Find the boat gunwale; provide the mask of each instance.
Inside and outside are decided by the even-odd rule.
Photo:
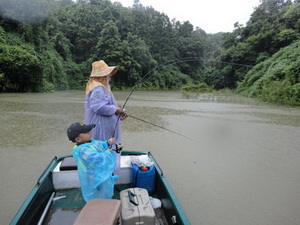
[[[49,174],[55,167],[59,161],[57,160],[61,160],[66,156],[64,156],[57,158],[57,156],[55,156],[43,172],[38,179],[37,182],[30,192],[19,209],[15,215],[12,219],[10,223],[10,225],[16,224],[25,216],[26,212],[30,206],[34,201],[40,189],[39,189],[43,182],[47,177]]]
[[[156,168],[157,173],[158,171],[162,172],[159,174],[161,180],[163,184],[166,189],[166,193],[167,193],[170,200],[174,206],[174,208],[176,212],[179,217],[181,224],[187,225],[191,225],[190,224],[189,220],[184,211],[181,205],[169,183],[167,180],[167,179],[163,174],[163,172],[159,165],[153,156],[149,151],[148,154],[153,161],[155,162],[154,165]]]

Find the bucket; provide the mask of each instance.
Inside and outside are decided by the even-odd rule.
[[[143,188],[147,190],[150,196],[154,191],[155,187],[155,170],[154,165],[151,165],[148,169],[147,171],[144,171],[134,163],[130,163],[132,164],[132,170],[133,174],[132,178],[133,178],[132,186],[135,187]]]

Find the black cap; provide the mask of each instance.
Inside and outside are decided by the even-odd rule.
[[[94,124],[86,125],[78,122],[73,124],[68,128],[67,132],[68,138],[73,142],[75,142],[75,138],[79,136],[82,133],[86,133],[92,130],[96,125]]]

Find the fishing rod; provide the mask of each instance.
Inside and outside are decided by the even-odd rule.
[[[192,57],[187,57],[185,58],[181,58],[168,61],[164,63],[158,65],[151,70],[136,83],[133,87],[127,98],[124,103],[122,107],[122,109],[124,109],[128,101],[132,94],[136,89],[139,86],[137,85],[143,84],[141,83],[148,80],[154,75],[154,71],[161,69],[167,66],[173,65],[178,63],[181,62],[197,61],[200,58]],[[146,78],[148,79],[145,79]]]
[[[123,112],[119,114],[118,117],[113,133],[113,136],[111,137],[114,137],[119,121],[122,114],[123,113],[123,115],[126,114],[124,109],[128,101],[132,94],[140,84],[145,81],[150,79],[154,74],[154,71],[164,68],[165,66],[169,66],[181,62],[196,61],[195,58],[196,57],[188,57],[184,58],[181,58],[168,61],[164,63],[158,65],[151,70],[144,76],[133,86],[131,91],[125,101],[121,109]],[[146,78],[148,79],[145,79]]]
[[[243,66],[251,68],[254,66],[250,65],[235,63],[228,62],[215,60],[204,60],[199,57],[186,57],[184,58],[180,58],[168,61],[164,63],[160,64],[152,69],[135,84],[132,89],[124,103],[122,107],[122,109],[124,109],[129,99],[138,86],[139,85],[148,80],[155,74],[154,71],[157,71],[164,68],[164,67],[176,64],[182,62],[188,62],[197,61],[202,62],[200,61],[213,62],[219,62],[219,63],[235,65],[239,66]],[[148,79],[145,79],[146,78]]]
[[[136,83],[132,88],[121,109],[123,112],[119,114],[113,134],[113,138],[114,137],[120,118],[122,115],[126,114],[124,109],[129,99],[138,86],[142,84],[146,81],[150,79],[155,73],[154,72],[164,68],[168,66],[183,62],[189,62],[196,61],[203,62],[204,60],[198,57],[186,57],[184,58],[180,58],[168,61],[164,63],[158,65],[151,70]],[[233,63],[229,62],[213,60],[206,60],[206,62],[217,62],[227,64],[249,67],[253,67],[254,66],[243,64]],[[156,126],[174,133],[178,133],[167,129],[160,126],[141,119],[135,118],[137,117],[129,116],[131,117],[141,121],[146,122],[152,125]],[[179,134],[180,136],[184,136],[185,137],[184,135]]]
[[[194,140],[190,138],[177,132],[171,130],[159,125],[153,123],[142,119],[136,117],[131,115],[127,114],[127,116],[137,120],[140,121],[144,122],[148,124],[152,125],[165,130],[181,136],[191,140]]]

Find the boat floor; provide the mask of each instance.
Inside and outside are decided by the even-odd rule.
[[[73,224],[76,218],[86,203],[83,198],[80,189],[69,189],[65,190],[60,190],[56,191],[53,201],[43,223],[45,225],[59,225],[63,224],[66,225]],[[155,225],[159,225],[168,224],[165,217],[162,208],[157,208],[159,209],[155,209],[156,217],[155,221]],[[119,184],[115,185],[115,189],[113,199],[120,199],[120,194],[119,196],[120,191],[124,190],[131,187],[130,184]],[[57,197],[62,197],[58,199]],[[58,200],[55,200],[56,197]],[[155,197],[155,195],[152,196]]]

